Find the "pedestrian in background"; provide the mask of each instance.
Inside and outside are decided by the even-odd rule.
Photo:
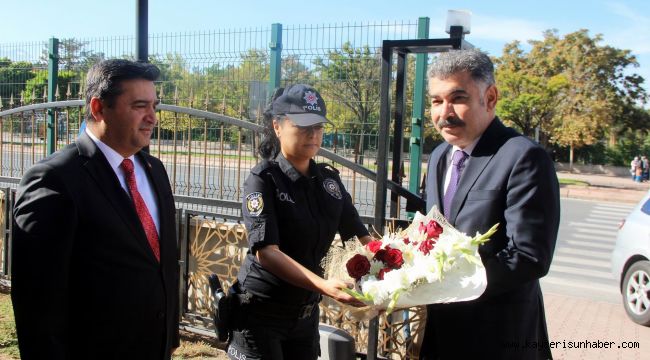
[[[648,168],[649,164],[648,163],[648,158],[644,155],[642,156],[641,157],[641,166],[642,170],[641,175],[641,180],[644,181],[648,181],[650,178],[650,168]]]
[[[631,162],[630,165],[630,171],[629,169],[633,181],[636,181],[636,177],[637,169],[638,168],[641,166],[640,159],[638,156],[635,156]]]

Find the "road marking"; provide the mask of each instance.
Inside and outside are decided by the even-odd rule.
[[[599,248],[605,250],[609,250],[610,255],[612,250],[613,252],[614,247],[615,247],[613,242],[611,245],[607,244],[600,244],[593,242],[582,241],[576,240],[565,240],[566,243],[570,245],[583,247],[590,248]]]
[[[617,231],[606,230],[602,229],[584,228],[583,228],[578,227],[573,230],[577,232],[571,236],[575,236],[581,233],[585,233],[594,234],[596,235],[595,238],[609,239],[610,237],[614,239],[615,239],[617,235]]]
[[[556,265],[552,264],[550,268],[550,272],[557,272],[571,274],[576,275],[580,275],[589,276],[602,279],[613,280],[613,275],[608,271],[603,271],[577,268],[569,266],[561,265]]]
[[[561,247],[557,252],[564,254],[576,255],[581,256],[586,256],[594,258],[604,259],[609,261],[611,258],[611,251],[602,251],[592,250],[578,249],[570,247]]]
[[[634,206],[623,204],[610,204],[598,203],[581,212],[575,214],[577,221],[570,221],[562,222],[561,231],[562,238],[558,239],[553,260],[547,276],[541,279],[541,283],[546,286],[546,290],[566,294],[581,295],[591,299],[606,301],[620,301],[620,294],[618,290],[618,281],[611,272],[611,254],[615,247],[619,224],[622,219],[626,218]]]
[[[585,265],[599,268],[603,268],[608,269],[612,267],[610,261],[595,260],[579,257],[559,255],[555,255],[553,259],[556,261],[574,265]]]
[[[591,213],[589,216],[589,218],[600,218],[608,220],[612,220],[612,215],[610,214],[595,214]]]
[[[612,210],[592,210],[591,213],[596,214],[600,214],[612,216],[622,217],[626,217],[631,212],[631,208],[630,211]]]
[[[636,205],[621,204],[609,203],[607,204],[597,204],[595,207],[596,209],[601,208],[614,208],[630,210],[636,207]]]
[[[549,277],[548,276],[539,280],[543,283],[558,285],[564,286],[572,288],[577,288],[595,290],[601,291],[612,294],[619,296],[620,294],[616,286],[608,286],[603,284],[590,282],[589,283],[581,281],[573,281],[559,278]]]
[[[616,225],[598,224],[591,223],[585,222],[572,222],[568,224],[570,225],[568,226],[575,227],[584,226],[590,228],[597,228],[607,230],[611,230],[616,231],[618,227]]]
[[[594,218],[590,216],[589,218],[584,219],[585,222],[590,223],[594,223],[606,225],[604,224],[617,228],[620,223],[620,220],[616,220],[606,219]]]
[[[572,238],[585,239],[593,240],[601,242],[610,243],[615,244],[616,240],[617,233],[612,232],[608,234],[604,234],[604,237],[602,231],[591,231],[583,229],[584,230],[575,230],[577,231],[581,231],[586,233],[575,233],[571,235]],[[596,235],[590,235],[594,233]]]

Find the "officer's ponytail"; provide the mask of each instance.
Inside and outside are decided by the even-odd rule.
[[[273,159],[280,151],[280,142],[276,135],[273,125],[273,120],[278,116],[274,116],[272,112],[272,104],[275,99],[282,95],[284,88],[277,88],[274,92],[271,100],[264,110],[262,122],[264,127],[262,134],[262,139],[257,150],[260,156],[265,159]]]

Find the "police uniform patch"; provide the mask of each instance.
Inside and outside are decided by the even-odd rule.
[[[261,192],[255,192],[246,196],[246,207],[248,211],[251,216],[256,216],[260,215],[263,209],[264,205],[263,197]]]
[[[341,191],[339,186],[337,182],[330,178],[328,178],[323,181],[323,186],[327,193],[331,195],[333,197],[340,200],[342,197]]]

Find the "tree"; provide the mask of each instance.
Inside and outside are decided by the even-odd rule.
[[[551,132],[551,122],[556,114],[556,105],[562,92],[569,85],[565,76],[561,74],[545,77],[537,74],[530,60],[519,46],[519,42],[516,41],[505,46],[501,57],[495,59],[496,69],[496,80],[499,87],[501,100],[497,104],[497,113],[507,124],[515,126],[525,135],[532,138],[536,130],[543,134]],[[542,143],[546,143],[547,137],[542,135]]]
[[[313,79],[312,74],[310,70],[304,63],[300,62],[300,57],[297,55],[289,55],[282,59],[282,80],[289,84],[302,83],[311,83]]]
[[[35,76],[33,70],[34,66],[32,63],[23,61],[14,62],[7,58],[0,58],[0,98],[2,98],[3,105],[5,104],[13,97],[16,103],[21,93],[25,88],[27,82]]]
[[[567,90],[563,101],[559,107],[559,116],[555,119],[556,130],[554,136],[554,143],[570,147],[570,163],[573,163],[573,152],[574,148],[592,144],[609,132],[614,119],[618,119],[622,108],[622,99],[640,96],[644,92],[640,86],[642,82],[637,76],[633,80],[624,75],[625,68],[638,63],[628,50],[621,50],[608,46],[601,46],[602,36],[589,37],[588,31],[583,29],[566,35],[563,39],[551,40],[556,43],[549,55],[555,60],[553,64],[557,71],[562,71],[571,85]],[[556,34],[547,33],[546,38],[557,38]]]
[[[529,41],[533,48],[526,54],[520,49],[518,43],[507,44],[504,49],[503,56],[495,61],[498,65],[497,76],[502,87],[502,103],[499,108],[503,116],[529,135],[530,129],[539,126],[546,134],[550,142],[559,146],[568,147],[570,152],[569,159],[572,164],[574,149],[593,144],[600,140],[607,134],[621,127],[622,115],[629,112],[631,104],[645,101],[647,95],[642,87],[643,79],[637,75],[626,75],[626,69],[639,65],[629,51],[601,45],[602,35],[589,36],[588,30],[584,29],[559,37],[556,30],[547,30],[542,41]]]
[[[364,135],[373,130],[376,131],[379,108],[380,72],[380,63],[379,55],[370,51],[368,45],[360,48],[353,48],[349,42],[344,44],[340,50],[333,50],[329,52],[326,59],[318,57],[314,60],[316,73],[322,81],[319,85],[321,91],[334,101],[328,101],[328,113],[330,118],[338,128],[346,129],[357,135],[356,150],[358,163],[363,163],[364,141]]]
[[[106,58],[104,53],[86,49],[88,42],[73,38],[59,40],[58,57],[58,63],[59,69],[76,71],[84,74],[96,63]],[[43,49],[39,62],[42,65],[47,65],[49,57],[48,49]]]
[[[35,76],[27,81],[25,88],[21,93],[23,99],[26,104],[35,102],[38,99],[42,99],[47,90],[48,71],[44,70],[36,70],[34,72]],[[57,86],[59,93],[57,100],[68,100],[68,89],[70,92],[70,98],[76,99],[78,96],[80,91],[79,74],[76,72],[68,70],[62,70],[58,72]]]

